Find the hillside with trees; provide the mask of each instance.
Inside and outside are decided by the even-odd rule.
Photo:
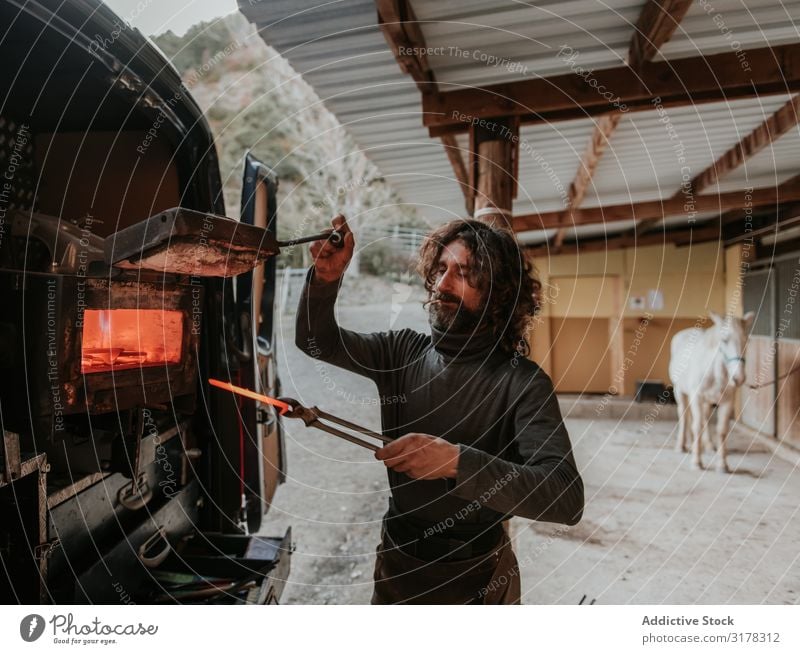
[[[346,215],[357,235],[364,225],[384,227],[387,234],[398,227],[425,230],[426,224],[412,209],[405,207],[399,198],[309,86],[275,50],[265,45],[253,27],[238,13],[211,22],[197,24],[180,37],[171,32],[151,37],[180,72],[187,88],[203,109],[214,135],[222,174],[227,215],[238,219],[244,154],[248,151],[275,170],[279,177],[279,238],[312,233],[329,225],[330,218],[340,211]],[[360,255],[373,273],[392,268],[392,255],[384,241],[367,247]],[[306,248],[297,248],[280,259],[280,265],[302,266]]]

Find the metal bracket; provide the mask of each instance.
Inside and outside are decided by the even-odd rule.
[[[260,407],[256,409],[256,424],[270,425],[275,424],[276,418],[273,410]]]
[[[10,483],[22,476],[19,440],[19,434],[12,432],[3,430],[3,448],[5,472],[5,477]]]
[[[59,538],[55,538],[51,540],[36,546],[34,550],[37,560],[49,559],[53,554],[55,550],[61,547],[61,542]]]

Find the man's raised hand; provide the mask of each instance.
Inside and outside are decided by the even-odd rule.
[[[344,237],[343,247],[338,248],[327,241],[316,241],[310,247],[310,253],[314,261],[314,272],[313,281],[328,283],[338,280],[344,273],[352,257],[354,249],[354,237],[343,214],[339,214],[332,219],[332,225],[334,229],[342,233]]]

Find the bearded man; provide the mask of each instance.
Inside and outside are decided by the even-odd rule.
[[[338,326],[333,310],[343,275],[356,245],[343,215],[335,217],[332,227],[344,233],[344,248],[320,241],[310,247],[315,263],[309,271],[297,314],[296,345],[309,355],[373,379],[381,398],[404,398],[403,402],[381,401],[382,432],[394,439],[375,453],[386,465],[392,494],[382,526],[374,574],[373,604],[520,604],[520,569],[505,526],[511,516],[571,525],[581,520],[585,495],[550,377],[529,356],[526,329],[539,306],[540,287],[531,265],[510,232],[476,220],[454,220],[434,230],[423,243],[417,267],[427,292],[430,335],[407,329],[362,334]]]

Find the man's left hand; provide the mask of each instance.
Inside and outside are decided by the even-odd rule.
[[[387,444],[375,453],[376,458],[384,461],[385,465],[393,470],[407,474],[410,478],[430,480],[445,478],[456,478],[460,447],[441,438],[427,434],[419,433],[409,433]]]

